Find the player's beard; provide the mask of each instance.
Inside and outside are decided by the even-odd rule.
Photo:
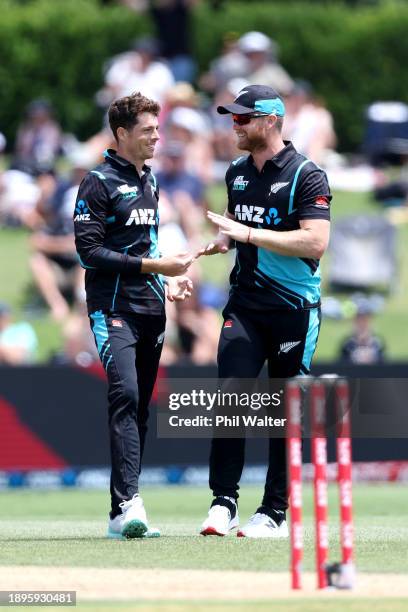
[[[266,138],[262,135],[258,134],[250,136],[249,137],[246,133],[243,137],[238,139],[237,145],[239,149],[245,150],[251,152],[249,153],[254,153],[262,151],[267,148],[267,143]]]

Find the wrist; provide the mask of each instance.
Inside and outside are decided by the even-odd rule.
[[[160,273],[160,258],[156,259],[142,258],[141,271],[143,273]]]
[[[259,243],[259,232],[262,232],[262,230],[257,228],[251,228],[249,243],[255,246],[260,246]]]

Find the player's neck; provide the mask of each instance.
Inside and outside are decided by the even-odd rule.
[[[145,165],[145,161],[144,159],[136,158],[125,148],[118,145],[117,150],[118,155],[131,163],[135,166],[137,171],[139,175],[141,175],[143,171],[143,166]]]
[[[252,155],[255,165],[260,173],[266,161],[272,158],[280,152],[285,146],[285,144],[280,136],[269,143],[264,149],[252,151]]]

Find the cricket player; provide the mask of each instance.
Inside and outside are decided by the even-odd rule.
[[[150,531],[142,499],[139,494],[138,483],[147,428],[148,410],[163,344],[165,327],[165,291],[170,301],[183,300],[191,295],[192,283],[184,274],[192,262],[192,256],[187,253],[161,257],[157,246],[159,218],[158,207],[159,189],[151,169],[145,162],[152,157],[159,138],[158,125],[159,104],[138,93],[113,101],[109,109],[109,122],[116,141],[116,150],[106,150],[104,162],[86,175],[79,188],[74,215],[76,246],[81,264],[86,270],[85,282],[89,317],[99,354],[108,379],[109,424],[111,460],[111,507],[107,537],[130,538],[161,535],[158,531]],[[164,276],[169,277],[165,286]]]
[[[281,133],[285,112],[284,102],[273,88],[253,84],[241,90],[232,104],[218,107],[218,113],[231,115],[239,148],[250,153],[233,161],[226,173],[228,204],[224,216],[208,212],[208,218],[220,229],[217,238],[198,254],[205,255],[224,253],[235,243],[236,257],[230,280],[231,286],[229,300],[223,312],[224,322],[218,349],[219,378],[256,378],[267,360],[269,377],[282,378],[308,374],[318,338],[320,323],[320,279],[319,262],[328,245],[331,196],[325,173],[312,162],[298,153],[290,142],[283,142]],[[239,524],[237,501],[239,484],[244,464],[245,439],[214,439],[212,443],[210,461],[210,485],[214,498],[201,530],[202,535],[225,535]],[[269,439],[269,462],[263,499],[248,522],[237,530],[238,536],[257,538],[279,538],[289,536],[286,521],[287,497],[285,439]]]

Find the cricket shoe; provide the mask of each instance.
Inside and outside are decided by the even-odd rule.
[[[207,519],[203,522],[200,534],[206,536],[211,535],[224,536],[239,525],[239,519],[237,506],[235,500],[232,498],[223,498],[226,499],[229,507],[227,505],[215,504],[210,507]],[[232,509],[235,510],[232,517]]]
[[[286,538],[289,536],[288,527],[285,519],[276,521],[264,513],[256,512],[243,527],[238,530],[237,535],[238,537],[259,538],[276,538],[274,539]]]
[[[160,537],[160,531],[156,529],[149,529],[146,514],[144,507],[142,498],[136,493],[131,500],[122,502],[120,506],[122,513],[109,521],[107,537],[111,538],[120,539],[147,538],[156,537]]]
[[[123,521],[123,515],[117,515],[114,519],[110,519],[108,525],[107,538],[124,540],[129,539],[122,535]],[[161,533],[159,529],[155,528],[149,527],[145,533],[142,537],[142,539],[151,538],[155,538],[160,537]]]

